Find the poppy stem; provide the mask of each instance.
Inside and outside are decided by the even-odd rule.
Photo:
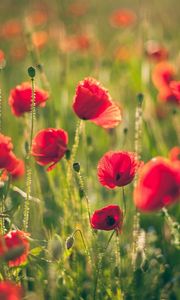
[[[79,187],[79,189],[80,197],[84,198],[86,200],[87,210],[89,222],[89,226],[90,224],[90,217],[91,213],[90,212],[90,208],[89,199],[87,194],[85,190],[83,178],[80,172],[80,169],[77,173],[76,171]]]
[[[68,182],[71,182],[72,172],[72,168],[76,155],[79,143],[81,131],[82,130],[83,120],[79,120],[76,127],[75,135],[74,140],[74,145],[73,143],[70,159],[68,162],[69,166],[68,164],[68,170],[67,174]]]
[[[122,187],[122,195],[123,203],[124,213],[124,217],[126,214],[126,200],[125,193],[125,189],[126,188]]]
[[[30,157],[32,144],[34,130],[35,116],[35,79],[34,81],[35,75],[35,70],[33,67],[29,67],[28,69],[28,73],[31,78],[32,90],[31,101],[31,124],[30,139],[28,151],[26,159],[26,199],[24,205],[24,209],[23,226],[23,230],[26,231],[28,230],[29,216],[29,210],[31,189],[32,179],[32,173]]]
[[[135,137],[134,144],[135,142],[134,148],[135,146],[135,151],[137,158],[137,159],[139,162],[141,158],[142,144],[142,120],[143,122],[142,113],[142,105],[144,97],[145,96],[141,93],[140,92],[137,96],[137,99],[138,103],[136,108],[135,117]],[[140,217],[140,213],[136,210],[135,212],[133,226],[133,234],[132,253],[132,264],[135,271],[136,267],[137,247],[137,246],[139,234],[140,234],[140,220],[139,222]],[[136,186],[137,180],[137,173],[136,173],[134,181],[134,187]]]
[[[171,234],[173,238],[172,244],[173,243],[177,249],[180,249],[180,224],[172,219],[168,212],[168,210],[164,207],[163,209],[162,207],[162,212],[163,216],[169,227],[171,231]]]
[[[116,231],[115,229],[111,234],[108,240],[105,248],[103,253],[98,262],[98,264],[96,272],[95,284],[94,289],[93,296],[93,300],[97,299],[96,298],[97,289],[98,285],[99,275],[102,264],[103,259],[105,254],[112,239],[112,238],[114,235]]]
[[[81,237],[81,239],[83,243],[84,248],[88,258],[91,264],[92,267],[92,261],[91,256],[89,250],[87,246],[87,242],[86,244],[84,236],[81,230],[80,229],[76,229],[72,235],[74,237],[76,233],[79,233]]]
[[[83,121],[84,120],[80,120],[77,124],[75,134],[73,147],[72,145],[71,159],[70,157],[71,164],[71,166],[74,161],[76,156],[76,155],[79,143],[81,131],[82,131]]]

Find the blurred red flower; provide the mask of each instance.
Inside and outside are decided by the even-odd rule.
[[[104,128],[113,128],[117,126],[121,121],[122,117],[121,116],[121,111],[118,105],[113,102],[107,90],[102,87],[99,82],[92,78],[86,78],[79,83],[77,87],[76,92],[73,103],[73,107],[74,111],[80,119],[89,120],[94,123]]]
[[[10,166],[11,161],[10,157],[12,153],[13,145],[10,137],[5,136],[2,134],[0,134],[0,169],[7,168]]]
[[[49,171],[53,169],[58,162],[64,155],[67,150],[68,136],[67,132],[62,129],[48,128],[49,129],[44,129],[38,132],[37,134],[34,138],[32,144],[32,149],[31,153],[34,157],[36,161],[39,165],[45,166],[50,165],[47,170]]]
[[[172,161],[180,161],[180,147],[176,146],[172,148],[169,152],[169,159]]]
[[[31,104],[32,100],[31,98],[32,94],[32,90],[31,85],[29,82],[23,82],[22,84],[17,86],[13,89],[10,92],[9,100],[9,104],[11,108],[13,114],[18,117],[22,115],[23,113],[28,112],[31,110]],[[49,96],[48,92],[45,91],[36,87],[35,90],[35,105],[38,106],[44,107]]]
[[[35,47],[39,49],[39,50],[43,48],[47,43],[49,38],[48,33],[45,31],[35,31],[37,32],[33,32],[32,37],[32,41]]]
[[[4,52],[0,49],[0,69],[4,67],[5,65],[5,56]]]
[[[4,23],[1,27],[0,34],[4,39],[13,38],[18,36],[21,35],[22,31],[22,27],[21,23],[17,20],[15,19],[11,19]]]
[[[68,8],[69,13],[72,15],[76,17],[80,17],[84,15],[84,13],[85,15],[88,9],[88,7],[87,3],[83,3],[82,1],[80,2],[81,1],[78,1],[71,3]]]
[[[180,195],[180,164],[173,163],[167,159],[160,157],[158,157],[153,159],[147,163],[141,168],[140,175],[137,185],[134,191],[134,202],[137,208],[145,212],[149,212],[153,211],[158,210],[164,207],[172,204],[177,201]]]
[[[28,238],[29,234],[25,232],[18,230],[14,230],[9,232],[3,236],[0,237],[0,256],[6,256],[6,258],[10,267],[18,266],[25,262],[27,259],[28,254],[29,250],[29,243]],[[7,258],[8,255],[8,260]]]
[[[171,81],[169,86],[173,94],[176,99],[176,101],[179,105],[180,103],[180,81]]]
[[[21,286],[17,285],[12,282],[8,281],[1,281],[0,284],[0,299],[3,300],[21,300],[22,298],[22,291]]]
[[[16,179],[23,176],[25,173],[25,165],[23,160],[16,158],[15,154],[13,158],[11,156],[11,163],[7,168],[6,170],[11,174],[12,178],[12,179]]]
[[[145,48],[145,52],[148,58],[155,62],[159,62],[167,59],[168,57],[168,52],[166,48],[162,46],[157,42],[153,40],[150,40],[146,43]]]
[[[137,157],[136,159],[136,154],[132,152],[118,151],[110,151],[106,153],[105,153],[103,157],[100,160],[98,164],[97,171],[98,169],[98,178],[100,183],[104,186],[108,188],[112,189],[118,186],[124,186],[130,183],[133,179],[136,173],[138,166]]]
[[[174,80],[175,71],[172,65],[167,62],[162,62],[158,64],[157,64],[153,72],[152,76],[152,80],[157,89],[158,89],[159,93],[158,97],[161,101],[171,103],[180,104],[180,82]]]
[[[175,70],[174,68],[169,62],[165,61],[163,62],[161,62],[156,65],[153,71],[152,78],[153,83],[157,89],[160,89],[164,87],[168,87],[170,83],[173,79],[175,74]]]
[[[29,14],[27,18],[30,23],[35,26],[45,25],[47,23],[48,19],[48,15],[46,11],[40,10],[36,10],[38,11],[32,11],[30,15]]]
[[[24,162],[20,159],[18,159],[12,151],[13,149],[13,145],[10,137],[5,136],[1,134],[0,135],[0,169],[5,169],[3,170],[4,176],[4,178],[6,178],[5,174],[10,173],[12,176],[12,178],[17,178],[24,175],[25,171]]]
[[[120,232],[122,227],[123,221],[123,213],[118,205],[110,205],[95,211],[91,217],[91,224],[92,228],[96,229],[105,230],[107,231],[115,229],[118,232]]]
[[[59,43],[60,50],[64,53],[69,53],[79,51],[85,51],[90,48],[91,43],[90,39],[87,34],[78,34],[80,35],[76,35],[64,36],[60,41],[60,45]]]
[[[119,10],[115,10],[110,16],[110,22],[111,26],[116,27],[126,27],[132,25],[136,20],[136,15],[132,10],[126,9],[117,9]]]

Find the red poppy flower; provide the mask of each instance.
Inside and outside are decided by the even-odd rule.
[[[14,38],[20,35],[21,35],[22,31],[22,27],[21,23],[18,20],[12,19],[10,20],[9,20],[1,26],[1,31],[0,33],[2,37],[6,39],[10,38]]]
[[[0,48],[0,69],[4,67],[5,65],[5,57],[4,53]]]
[[[13,146],[11,140],[11,138],[0,134],[0,169],[4,169],[3,172],[5,177],[4,178],[6,177],[5,174],[10,173],[12,176],[12,178],[17,178],[23,175],[24,175],[25,170],[24,166],[24,162],[16,157],[12,151],[13,150]]]
[[[167,49],[162,46],[157,42],[153,40],[150,40],[146,43],[145,50],[147,57],[153,61],[158,62],[164,60],[166,60],[168,57],[168,53]]]
[[[176,146],[172,148],[169,153],[169,157],[171,161],[180,161],[180,147]]]
[[[36,162],[40,165],[45,166],[50,165],[47,170],[52,170],[55,166],[58,161],[62,158],[67,150],[68,136],[67,131],[66,133],[63,129],[47,128],[49,129],[44,129],[38,132],[36,136],[34,138],[32,144],[32,150],[31,154],[35,157]]]
[[[98,178],[100,183],[104,186],[108,188],[112,189],[118,186],[124,186],[130,183],[133,179],[135,175],[138,165],[136,154],[131,152],[119,151],[108,151],[100,160],[97,167],[98,171]]]
[[[48,33],[45,31],[37,31],[33,33],[32,36],[32,41],[35,47],[39,49],[39,50],[43,48],[47,43],[49,38]]]
[[[29,242],[27,236],[28,238],[29,234],[19,230],[13,230],[1,237],[0,238],[0,256],[3,256],[8,254],[8,252],[15,250],[13,251],[19,250],[20,255],[16,254],[17,255],[13,258],[8,260],[8,263],[10,267],[18,266],[25,262],[27,258],[29,250]]]
[[[180,103],[180,81],[171,81],[169,86],[173,94],[176,98],[178,100],[176,101],[179,105]]]
[[[16,86],[15,88],[11,90],[9,98],[9,104],[11,108],[12,112],[15,116],[21,116],[23,113],[28,112],[31,110],[31,106],[32,100],[31,95],[32,97],[32,90],[31,85],[29,82],[25,82],[20,85]],[[44,107],[47,100],[49,96],[48,92],[45,91],[38,88],[35,88],[35,105],[38,106]]]
[[[70,14],[76,17],[80,17],[84,15],[84,13],[85,15],[88,9],[88,7],[87,3],[79,2],[81,1],[77,1],[69,5],[68,10]]]
[[[107,231],[115,229],[119,232],[120,232],[122,227],[123,221],[123,213],[118,205],[110,205],[95,211],[91,217],[91,220],[90,220],[92,228],[96,229],[105,230]]]
[[[1,133],[0,135],[0,169],[7,168],[9,167],[10,163],[10,157],[12,153],[13,146],[11,140],[11,138],[3,135]]]
[[[165,61],[163,62],[161,62],[156,65],[153,71],[152,78],[152,80],[156,88],[159,89],[166,87],[169,87],[170,82],[173,80],[175,73],[174,67],[169,63]]]
[[[126,27],[131,25],[135,22],[136,18],[136,16],[134,12],[130,10],[126,9],[118,9],[111,14],[110,18],[110,22],[111,26],[116,27]]]
[[[121,120],[121,111],[119,107],[112,100],[107,90],[102,87],[99,82],[92,78],[86,78],[78,84],[75,95],[74,99],[73,106],[74,111],[80,119],[89,120],[94,123],[104,128],[113,128],[117,126]]]
[[[46,24],[48,19],[48,15],[46,11],[42,10],[38,10],[36,11],[32,11],[30,15],[28,15],[28,21],[34,26],[39,26],[44,25]]]
[[[0,284],[0,299],[3,300],[21,300],[22,298],[22,290],[20,286],[13,283],[14,282],[6,281],[1,281]]]
[[[25,173],[25,166],[24,161],[15,157],[14,157],[13,161],[12,161],[10,166],[7,169],[7,171],[11,174],[12,178],[12,179],[16,179],[23,176]]]
[[[65,53],[69,53],[77,51],[85,51],[90,47],[91,41],[90,43],[90,38],[86,35],[88,34],[83,34],[79,35],[75,35],[65,36],[61,39],[59,46],[61,51]]]
[[[175,163],[174,164],[167,159],[160,157],[158,157],[153,159],[144,165],[141,170],[139,179],[136,187],[134,191],[134,202],[137,207],[142,211],[154,211],[162,208],[162,207],[170,205],[177,201],[180,195],[180,165]]]

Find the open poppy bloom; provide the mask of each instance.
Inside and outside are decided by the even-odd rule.
[[[112,189],[118,186],[119,187],[124,186],[130,183],[133,179],[136,173],[139,164],[137,161],[136,154],[132,152],[118,151],[110,151],[106,153],[105,153],[103,157],[100,160],[98,164],[97,171],[98,169],[98,178],[100,183],[104,186],[108,188]]]
[[[180,104],[180,81],[171,81],[169,86],[171,90],[172,94],[173,94],[176,100],[177,104]]]
[[[32,149],[31,153],[34,157],[37,163],[42,166],[46,166],[49,165],[49,166],[47,170],[49,171],[53,169],[57,163],[64,155],[67,150],[68,136],[67,132],[62,129],[48,128],[49,129],[44,129],[38,132],[36,136],[34,138],[32,142]]]
[[[140,175],[137,185],[134,191],[134,202],[137,208],[145,212],[149,212],[153,211],[158,210],[164,207],[172,204],[176,202],[180,196],[180,164],[173,163],[167,159],[160,157],[158,157],[153,159],[147,163],[141,168]]]
[[[3,300],[21,300],[22,298],[22,290],[20,286],[13,283],[14,282],[6,281],[1,281],[0,284],[0,299]]]
[[[107,90],[102,87],[99,82],[92,78],[86,78],[78,84],[75,95],[74,99],[73,106],[74,111],[80,119],[89,120],[94,123],[104,128],[113,128],[117,126],[121,121],[121,111],[119,107],[112,100]]]
[[[2,256],[6,258],[10,267],[18,266],[25,262],[27,258],[29,250],[29,243],[28,238],[29,234],[19,230],[13,230],[3,236],[0,237],[0,256]]]
[[[3,169],[3,173],[10,173],[12,176],[12,178],[17,178],[23,175],[24,175],[25,171],[24,162],[20,159],[18,159],[12,151],[13,149],[13,145],[11,141],[11,138],[0,134],[0,169]]]
[[[116,232],[120,232],[122,227],[123,221],[123,213],[118,205],[110,205],[95,211],[91,217],[91,220],[90,220],[92,228],[96,229],[109,231],[114,229],[118,231]]]
[[[10,173],[13,179],[16,179],[23,176],[25,173],[25,165],[23,160],[16,158],[15,154],[13,159],[12,157],[11,163],[6,170]]]
[[[136,16],[134,12],[128,9],[118,9],[113,12],[110,17],[110,22],[111,26],[116,27],[126,27],[131,25],[135,22],[136,18]]]
[[[180,161],[180,147],[176,146],[172,148],[169,152],[169,159],[172,161]]]
[[[26,112],[27,112],[31,111],[32,101],[32,88],[30,83],[29,82],[25,82],[20,85],[16,86],[15,88],[11,90],[9,98],[9,104],[11,108],[13,114],[18,117],[22,115]],[[44,107],[49,96],[48,92],[38,88],[35,88],[35,106],[39,106]]]

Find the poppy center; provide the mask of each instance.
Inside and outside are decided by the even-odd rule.
[[[115,224],[115,220],[114,217],[110,216],[107,216],[106,221],[108,226],[111,226]]]
[[[118,172],[116,175],[116,181],[118,181],[121,177],[121,176]]]

